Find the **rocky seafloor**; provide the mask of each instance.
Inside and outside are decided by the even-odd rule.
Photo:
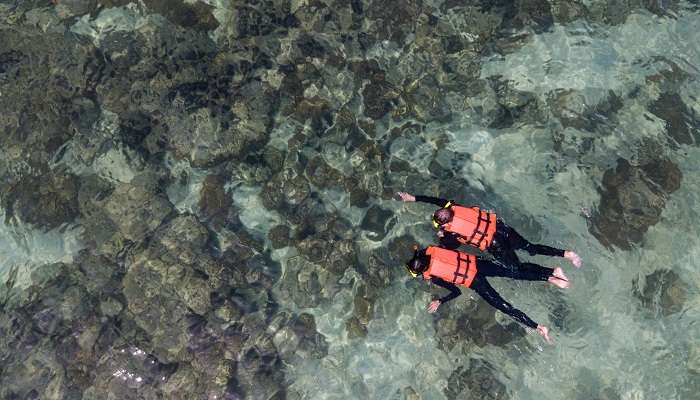
[[[697,190],[700,186],[700,85],[700,10],[697,2],[643,1],[213,0],[204,1],[20,0],[0,2],[0,247],[0,399],[507,399],[512,398],[689,399],[700,390],[700,328],[691,322],[700,314]],[[432,317],[423,310],[435,288],[408,279],[401,265],[415,243],[430,244],[429,207],[399,203],[394,194],[400,190],[449,198],[494,209],[531,240],[578,248],[587,264],[572,276],[577,287],[570,292],[504,289],[504,295],[552,326],[558,344],[550,348],[480,300],[457,300]]]

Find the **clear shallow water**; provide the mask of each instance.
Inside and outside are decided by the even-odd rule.
[[[525,213],[543,228],[538,232],[517,227],[526,237],[579,251],[585,262],[580,271],[563,262],[574,287],[558,296],[551,287],[493,279],[495,287],[513,304],[547,326],[553,325],[549,311],[562,302],[570,312],[561,328],[553,327],[554,345],[549,347],[537,335],[528,335],[529,350],[514,346],[474,348],[467,358],[455,349],[449,355],[437,348],[433,318],[424,311],[431,297],[423,292],[408,293],[403,281],[382,292],[366,340],[347,340],[343,326],[352,309],[352,297],[336,297],[331,309],[312,309],[319,329],[331,343],[329,361],[291,367],[292,386],[310,398],[361,398],[368,392],[371,398],[388,398],[410,384],[423,399],[442,399],[448,375],[472,356],[491,362],[515,399],[597,398],[610,390],[622,399],[693,399],[698,377],[687,371],[688,348],[699,345],[700,285],[698,192],[700,150],[684,147],[669,154],[683,172],[682,188],[670,196],[659,222],[646,235],[643,245],[628,251],[605,249],[588,231],[582,208],[594,209],[600,200],[597,188],[604,172],[617,157],[634,155],[633,146],[642,136],[663,136],[664,121],[649,115],[642,100],[626,98],[617,118],[621,121],[607,136],[598,139],[596,150],[577,157],[565,157],[553,151],[550,130],[539,125],[497,131],[455,120],[446,126],[432,126],[430,131],[447,131],[451,141],[445,146],[457,152],[477,154],[461,168],[471,185],[478,189],[487,186],[500,195],[501,203],[488,199],[488,206],[506,213]],[[700,16],[687,12],[674,19],[638,13],[619,26],[610,28],[576,22],[533,37],[522,49],[484,64],[481,77],[500,75],[515,82],[515,88],[544,96],[557,89],[575,89],[584,95],[586,105],[597,105],[611,90],[622,95],[642,86],[649,75],[668,68],[665,62],[646,64],[640,61],[664,56],[692,75],[680,90],[689,107],[698,110],[698,69],[700,65]],[[681,312],[666,317],[639,307],[639,300],[633,296],[633,281],[661,268],[671,268],[689,284],[688,299]],[[385,241],[406,231],[428,230],[429,205],[383,203],[398,210],[400,221]],[[424,171],[433,156],[419,142],[430,141],[431,132],[422,137],[393,141],[390,153]],[[452,307],[468,306],[468,291]],[[540,257],[535,259],[548,266],[561,261]],[[570,135],[586,135],[575,131]]]
[[[77,252],[84,248],[82,241],[83,230],[80,226],[72,225],[66,225],[44,232],[40,230],[5,223],[5,215],[3,211],[0,215],[0,281],[7,282],[12,274],[16,274],[14,281],[15,287],[23,289],[30,285],[32,281],[30,277],[33,270],[42,265],[60,262],[70,263]]]
[[[455,308],[471,308],[476,300],[468,292],[434,317],[424,310],[431,297],[403,279],[378,293],[366,337],[349,339],[345,323],[353,312],[353,297],[360,288],[361,276],[349,267],[337,284],[353,290],[342,290],[321,307],[300,309],[284,295],[285,277],[309,274],[299,270],[297,252],[290,247],[274,251],[271,257],[281,263],[283,276],[273,291],[281,309],[311,313],[330,347],[326,357],[285,366],[290,389],[305,399],[404,398],[397,394],[410,386],[421,399],[443,399],[451,372],[481,360],[486,361],[513,399],[603,398],[638,399],[695,399],[698,376],[688,372],[689,349],[699,346],[700,274],[697,258],[700,254],[699,227],[700,150],[692,146],[663,150],[684,173],[680,189],[669,196],[659,223],[649,229],[642,244],[628,251],[606,249],[590,233],[582,208],[594,210],[601,198],[598,191],[603,173],[620,157],[634,158],[639,139],[664,137],[664,122],[647,111],[647,103],[659,94],[656,86],[647,84],[647,76],[669,69],[669,59],[691,76],[677,89],[686,105],[700,116],[698,77],[700,65],[700,15],[684,10],[674,19],[638,12],[616,28],[576,21],[532,37],[526,45],[507,55],[491,56],[482,66],[479,76],[511,81],[515,89],[529,92],[545,103],[556,90],[576,90],[583,100],[582,105],[596,108],[612,91],[623,99],[614,124],[597,112],[588,117],[600,123],[598,135],[571,127],[561,130],[567,139],[560,150],[552,144],[556,123],[523,123],[502,130],[479,125],[488,104],[473,100],[472,109],[448,122],[428,124],[425,132],[389,141],[388,130],[407,121],[377,126],[377,134],[389,157],[402,160],[427,174],[434,152],[442,148],[466,156],[455,162],[460,175],[466,177],[471,190],[487,190],[495,196],[480,199],[485,206],[495,209],[531,240],[577,250],[585,261],[581,271],[563,263],[574,286],[565,293],[547,286],[493,279],[493,284],[509,302],[552,329],[555,344],[549,347],[536,334],[503,346],[459,344],[448,353],[439,347],[435,322]],[[78,229],[71,228],[45,233],[0,225],[0,262],[6,275],[8,265],[23,265],[21,276],[37,266],[58,261],[68,262],[81,247]],[[426,245],[434,239],[428,220],[431,206],[370,198],[370,204],[394,210],[396,222],[381,241],[364,231],[355,236],[364,257],[382,251],[393,238],[409,233]],[[671,268],[689,285],[682,311],[666,316],[642,307],[633,293],[635,281],[660,268]],[[232,180],[225,185],[244,227],[256,237],[265,239],[271,226],[283,221],[279,214],[262,209],[261,188]],[[178,213],[197,213],[200,189],[208,172],[167,157],[163,165],[177,178],[164,190]],[[135,6],[103,13],[95,22],[84,16],[71,30],[99,42],[106,31],[144,29],[161,22],[160,17],[143,17]],[[368,208],[351,207],[348,193],[336,189],[319,192],[322,201],[358,229]],[[359,164],[341,144],[325,143],[323,147],[302,149],[306,155],[320,154],[328,164],[349,175]],[[116,181],[129,182],[134,173],[108,174],[110,170],[125,168],[114,153],[75,173],[95,171]],[[282,149],[299,126],[290,120],[277,120],[268,145]],[[394,65],[402,56],[400,48],[384,43],[367,52]],[[214,14],[223,21],[230,17],[221,3]],[[568,313],[562,318],[554,317],[552,310],[563,304]],[[592,137],[593,147],[583,152],[578,144]],[[534,259],[548,266],[560,261],[540,257]],[[215,38],[227,28],[223,26],[211,35]],[[501,315],[496,318],[504,325],[510,321]],[[450,155],[438,160],[450,163]],[[447,143],[436,144],[446,136]]]

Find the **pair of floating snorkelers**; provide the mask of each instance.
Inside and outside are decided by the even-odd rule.
[[[427,308],[430,313],[435,312],[439,306],[459,296],[461,292],[457,285],[470,288],[480,295],[487,303],[528,327],[536,330],[546,341],[551,343],[548,328],[536,323],[523,312],[515,308],[501,297],[489,283],[486,278],[490,276],[505,277],[518,280],[546,281],[560,288],[568,288],[570,283],[561,268],[547,268],[536,264],[520,262],[515,250],[523,250],[532,255],[536,254],[563,257],[571,261],[576,268],[581,266],[582,260],[575,252],[529,242],[494,214],[475,207],[466,207],[447,200],[426,196],[415,196],[405,192],[398,192],[399,197],[406,202],[426,202],[440,207],[433,215],[433,224],[438,230],[440,246],[430,246],[421,250],[415,249],[413,258],[405,265],[413,277],[419,276],[449,290],[450,294],[431,302]],[[491,254],[496,260],[492,261],[455,250],[461,245],[473,246]]]

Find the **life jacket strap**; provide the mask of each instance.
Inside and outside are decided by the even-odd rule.
[[[453,278],[452,283],[459,284],[463,284],[467,281],[468,277],[468,272],[470,268],[471,261],[469,257],[464,258],[461,253],[457,257],[457,261],[458,261],[456,270],[455,270]],[[463,272],[461,272],[461,267],[464,266]],[[458,283],[458,279],[462,279],[459,281]]]
[[[467,242],[479,247],[484,240],[486,236],[491,223],[490,217],[490,213],[484,212],[480,210],[478,218],[476,227],[468,239]],[[477,236],[478,234],[478,240],[474,241]],[[483,222],[483,227],[481,226]]]

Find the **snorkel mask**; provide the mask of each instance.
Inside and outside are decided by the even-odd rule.
[[[419,274],[413,271],[412,271],[408,264],[405,265],[405,266],[410,275],[414,278],[416,278],[418,275]]]

